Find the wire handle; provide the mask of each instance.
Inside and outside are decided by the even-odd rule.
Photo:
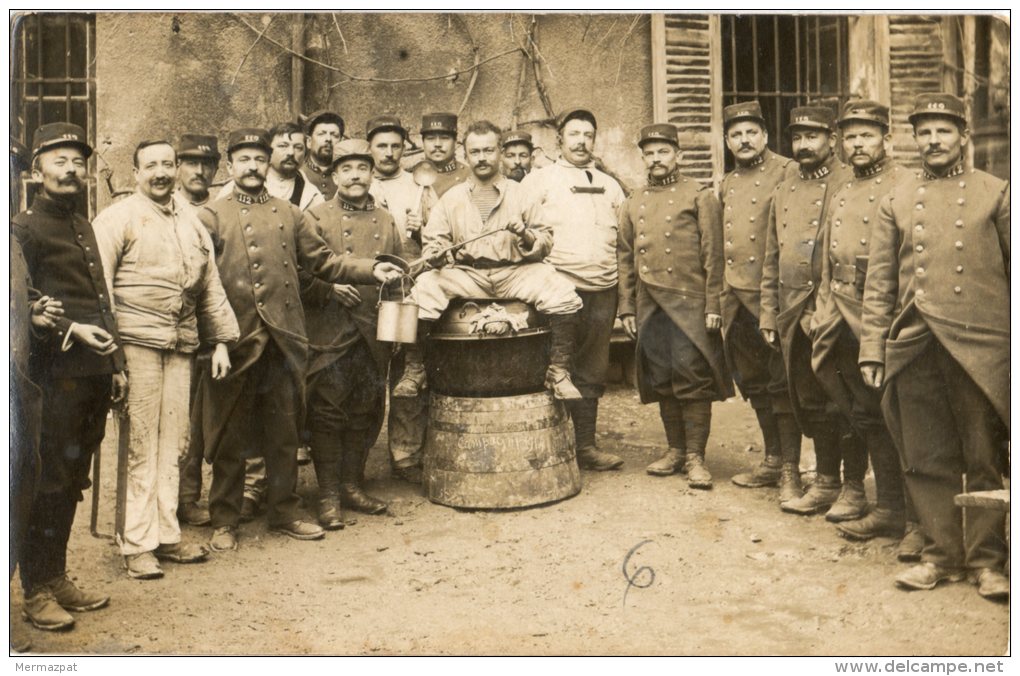
[[[407,300],[407,291],[405,291],[404,284],[405,280],[409,282],[412,289],[415,281],[411,276],[403,272],[400,277],[400,288],[402,296],[400,303],[405,303]],[[379,295],[376,308],[378,309],[383,301],[383,293],[386,287],[390,283],[389,281],[379,285]]]

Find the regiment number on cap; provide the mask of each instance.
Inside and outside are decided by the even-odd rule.
[[[65,133],[60,136],[60,138],[67,140],[78,140],[78,136],[77,134],[69,133]]]
[[[207,145],[198,145],[198,149],[203,152],[210,152],[211,154],[212,150],[211,147]]]
[[[256,142],[260,140],[258,135],[245,135],[244,137],[244,141],[249,142]]]
[[[802,116],[797,116],[794,121],[797,122],[805,122],[810,121],[810,117],[805,115],[800,115]]]
[[[929,109],[939,109],[941,110],[946,108],[946,104],[943,102],[933,102],[928,102],[927,107]]]

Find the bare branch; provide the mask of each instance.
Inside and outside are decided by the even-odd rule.
[[[331,12],[331,16],[335,27],[338,34],[341,40],[344,52],[345,55],[349,54],[347,44],[341,30],[337,19],[336,14]]]
[[[250,46],[243,56],[234,73],[230,81],[230,85],[234,85],[235,82],[240,70],[246,61],[248,57],[258,43],[263,37],[271,25],[276,15],[269,15],[269,19],[262,30]]]

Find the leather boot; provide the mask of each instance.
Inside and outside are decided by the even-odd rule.
[[[576,313],[561,315],[548,315],[551,337],[549,365],[546,372],[544,386],[552,391],[554,398],[561,400],[580,400],[583,396],[573,383],[570,376],[570,370],[575,348]]]
[[[326,530],[339,530],[344,528],[344,521],[338,492],[339,480],[337,463],[335,459],[337,440],[321,434],[313,434],[312,441],[312,458],[319,490],[318,501],[317,519],[320,526]]]
[[[605,471],[619,468],[623,463],[623,459],[616,455],[596,450],[595,434],[599,399],[595,398],[584,398],[565,402],[570,413],[575,435],[575,445],[578,465],[582,469]]]
[[[907,521],[902,538],[897,548],[897,559],[901,562],[919,562],[925,543],[925,536],[920,524],[914,521]]]
[[[791,464],[799,468],[802,442],[802,433],[792,413],[777,413],[775,415],[780,441],[780,452],[783,464]]]
[[[392,396],[399,398],[414,398],[427,388],[427,381],[424,360],[424,343],[431,329],[432,321],[426,320],[419,320],[418,325],[416,342],[405,347],[405,364],[402,376],[393,389]]]
[[[896,512],[882,507],[878,507],[862,518],[839,523],[836,527],[838,532],[845,537],[852,540],[865,541],[877,537],[898,537],[903,534],[905,522],[905,516],[902,511]]]
[[[666,454],[646,468],[647,473],[654,476],[668,476],[681,471],[685,465],[686,443],[683,421],[683,408],[681,402],[674,398],[668,397],[659,402],[660,415],[667,440],[668,450]]]
[[[381,514],[387,510],[388,504],[369,495],[361,488],[363,477],[365,458],[370,448],[366,448],[365,434],[364,430],[350,430],[344,434],[343,449],[340,464],[340,477],[339,494],[340,502],[344,507],[368,514]]]
[[[704,461],[706,448],[711,426],[711,400],[692,400],[683,402],[683,407],[682,411],[685,437],[687,442],[687,452],[685,466],[689,487],[703,489],[712,489],[712,477]]]
[[[704,455],[687,453],[685,463],[685,469],[687,474],[688,484],[691,488],[708,489],[712,489],[712,477],[707,467],[704,463]]]
[[[847,480],[843,485],[838,498],[825,515],[826,520],[832,522],[839,522],[859,519],[867,514],[869,507],[863,483],[859,481],[851,481]]]
[[[736,485],[749,488],[758,488],[778,485],[781,475],[782,460],[781,449],[781,438],[777,419],[771,408],[754,409],[763,435],[765,457],[761,463],[748,472],[744,472],[734,476],[731,480]]]
[[[670,447],[664,456],[647,466],[646,471],[649,474],[655,476],[669,476],[678,472],[685,464],[685,450]]]
[[[803,494],[803,489],[800,476],[799,466],[792,463],[783,463],[781,470],[781,474],[779,486],[779,500],[781,504],[801,498]]]
[[[839,497],[841,489],[841,483],[838,477],[818,474],[815,481],[804,495],[800,498],[780,503],[781,509],[787,512],[805,515],[814,514],[831,506]]]
[[[748,488],[758,488],[778,485],[782,477],[782,457],[778,455],[766,455],[760,464],[754,467],[751,471],[741,473],[732,477],[732,481],[735,485]]]

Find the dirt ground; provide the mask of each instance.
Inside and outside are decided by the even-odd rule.
[[[129,580],[113,543],[88,534],[88,494],[72,533],[69,568],[80,585],[112,596],[108,609],[79,615],[76,629],[60,634],[35,631],[20,619],[21,589],[12,584],[11,630],[30,636],[36,652],[119,654],[382,654],[999,655],[1008,651],[1009,608],[980,599],[970,584],[950,584],[929,592],[900,592],[891,581],[904,565],[896,562],[891,539],[860,544],[841,539],[823,517],[797,517],[779,512],[776,489],[747,490],[733,486],[729,478],[760,458],[760,440],[751,407],[736,399],[716,405],[707,460],[717,482],[711,492],[689,490],[683,477],[653,478],[643,469],[662,452],[664,439],[655,406],[641,406],[633,390],[616,385],[602,402],[598,443],[627,459],[621,472],[583,473],[584,489],[574,498],[543,507],[503,512],[460,511],[429,503],[415,487],[390,479],[384,438],[379,441],[369,462],[370,491],[392,502],[389,516],[359,516],[357,524],[317,542],[299,542],[268,531],[263,519],[241,526],[241,547],[196,566],[165,564],[165,578],[154,581]],[[104,449],[102,530],[111,531],[115,448],[109,438]],[[307,465],[301,469],[299,491],[312,504],[315,474]],[[205,542],[210,530],[185,527],[185,541]],[[814,466],[808,442],[802,467]]]

